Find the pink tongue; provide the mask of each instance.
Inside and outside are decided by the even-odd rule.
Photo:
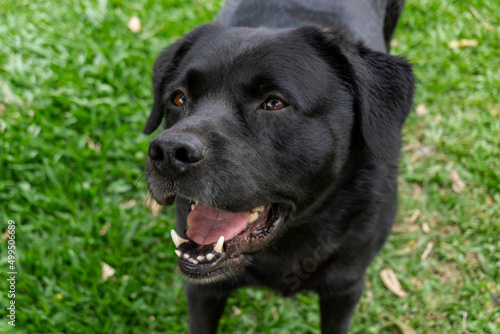
[[[249,217],[249,212],[233,213],[219,210],[200,203],[195,208],[188,216],[188,225],[187,236],[192,240],[199,244],[208,244],[217,242],[220,236],[224,236],[225,240],[231,239],[244,229],[246,227]]]

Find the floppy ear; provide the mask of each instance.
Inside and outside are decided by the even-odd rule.
[[[412,71],[412,67],[404,58],[392,56],[387,54],[371,50],[357,43],[354,50],[342,47],[352,72],[357,93],[358,115],[364,141],[376,158],[385,161],[393,161],[398,159],[400,151],[401,131],[404,123],[411,110],[415,86],[415,79]]]
[[[415,80],[412,70],[412,66],[403,58],[390,55],[372,50],[355,41],[347,31],[326,31],[314,28],[315,32],[309,30],[308,34],[313,34],[314,45],[318,50],[320,55],[325,57],[337,74],[354,93],[355,103],[356,120],[360,127],[363,140],[369,150],[378,160],[387,161],[396,161],[399,156],[402,126],[411,109],[415,85]]]
[[[157,58],[153,67],[152,75],[152,79],[154,99],[152,110],[143,131],[144,134],[150,134],[160,126],[164,117],[164,112],[165,106],[163,102],[163,96],[165,85],[172,80],[177,68],[184,57],[188,52],[196,41],[204,34],[216,28],[216,24],[208,24],[199,27],[178,41],[164,49]]]

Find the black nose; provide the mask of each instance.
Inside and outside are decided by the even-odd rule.
[[[169,177],[174,177],[182,175],[193,169],[201,163],[205,157],[207,148],[197,136],[193,134],[171,134],[167,135],[161,135],[152,141],[148,150],[148,154],[156,170],[162,174]]]

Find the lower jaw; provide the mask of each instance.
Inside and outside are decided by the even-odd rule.
[[[234,276],[243,271],[245,267],[245,255],[242,254],[235,258],[231,258],[225,261],[224,265],[215,268],[209,264],[197,265],[190,264],[184,261],[179,261],[178,263],[177,270],[183,277],[186,281],[195,284],[208,284],[218,282]]]
[[[233,277],[245,269],[246,263],[246,255],[259,251],[268,245],[277,233],[285,219],[286,214],[282,207],[277,205],[271,205],[268,217],[269,221],[259,229],[253,233],[244,233],[236,236],[232,239],[225,242],[221,252],[214,261],[207,263],[200,263],[190,258],[185,259],[183,256],[179,256],[177,269],[179,273],[189,282],[196,284],[207,284],[224,280],[230,277]],[[187,243],[181,244],[178,248],[183,254],[187,254],[193,247],[200,248],[200,246],[190,240]],[[259,238],[254,236],[259,234]]]

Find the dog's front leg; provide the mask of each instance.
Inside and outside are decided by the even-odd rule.
[[[326,294],[320,294],[321,327],[321,332],[324,334],[345,334],[349,332],[350,322],[356,306],[362,294],[364,287],[364,278],[361,281],[356,283],[347,290]]]
[[[219,321],[224,309],[225,304],[229,293],[224,291],[215,291],[206,286],[197,286],[192,284],[186,283],[186,288],[188,303],[189,327],[189,334],[212,334],[216,333]]]

